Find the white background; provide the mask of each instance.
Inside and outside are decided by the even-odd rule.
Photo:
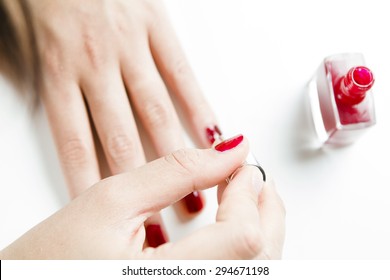
[[[323,1],[285,0],[264,1],[166,0],[166,4],[174,26],[206,96],[216,113],[226,136],[241,132],[250,139],[252,151],[268,172],[274,177],[287,209],[287,232],[284,259],[390,259],[390,253],[390,164],[390,88],[390,66],[388,29],[390,25],[390,16],[386,1],[334,0]],[[4,80],[0,80],[0,249],[34,225],[54,212],[69,201],[44,113],[40,112],[33,117]],[[354,145],[341,149],[312,149],[310,119],[306,111],[305,86],[324,56],[342,52],[363,52],[376,77],[374,89],[378,124],[370,130]],[[164,216],[172,240],[196,228],[213,221],[216,205],[213,190],[207,193],[207,207],[202,214],[190,222],[181,223],[172,210],[164,210]]]

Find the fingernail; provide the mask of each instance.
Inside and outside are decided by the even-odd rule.
[[[218,126],[214,125],[216,126],[211,127],[207,127],[206,130],[206,136],[208,140],[211,145],[222,135],[221,131]]]
[[[155,248],[167,242],[164,236],[160,225],[156,224],[151,224],[153,225],[148,225],[145,230],[146,230],[146,236],[149,246]]]
[[[196,213],[202,210],[203,208],[203,202],[199,192],[196,191],[192,193],[183,198],[187,209],[189,213]]]
[[[234,137],[227,139],[215,146],[215,150],[222,152],[232,149],[236,147],[242,142],[244,138],[241,134]]]

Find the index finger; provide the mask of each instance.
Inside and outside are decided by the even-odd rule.
[[[248,141],[241,135],[225,140],[235,146],[228,150],[220,152],[215,149],[181,149],[169,155],[151,162],[130,172],[111,177],[101,184],[95,186],[108,193],[103,197],[110,197],[111,193],[116,207],[122,206],[127,213],[142,213],[149,216],[172,204],[192,192],[202,190],[214,186],[227,177],[242,164],[248,152]]]
[[[56,145],[59,157],[68,186],[70,197],[73,199],[92,185],[99,181],[101,177],[94,144],[92,130],[89,120],[88,112],[80,88],[74,83],[70,83],[52,82],[49,86],[45,86],[42,92],[43,101]]]

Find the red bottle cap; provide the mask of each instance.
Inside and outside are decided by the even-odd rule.
[[[346,75],[341,79],[339,83],[336,87],[336,96],[340,102],[346,105],[354,105],[360,103],[365,97],[367,91],[373,86],[374,82],[374,77],[372,71],[368,68],[364,66],[357,66],[350,69]]]

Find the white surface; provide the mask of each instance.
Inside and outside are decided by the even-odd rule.
[[[390,174],[389,170],[390,138],[389,40],[387,35],[390,19],[386,1],[302,1],[254,1],[166,0],[167,6],[176,30],[205,94],[218,116],[225,134],[244,133],[251,141],[253,153],[274,178],[287,207],[287,233],[284,255],[285,259],[390,259],[390,202]],[[0,85],[0,214],[0,248],[4,246],[67,202],[65,187],[45,118],[41,111],[33,118],[2,79]],[[374,87],[378,124],[354,145],[343,149],[321,151],[309,149],[310,119],[306,116],[304,86],[324,56],[340,52],[362,52],[376,76],[376,83]],[[214,191],[209,191],[206,212],[190,223],[180,224],[171,210],[165,210],[164,214],[171,237],[175,239],[196,227],[213,221],[215,209]]]

